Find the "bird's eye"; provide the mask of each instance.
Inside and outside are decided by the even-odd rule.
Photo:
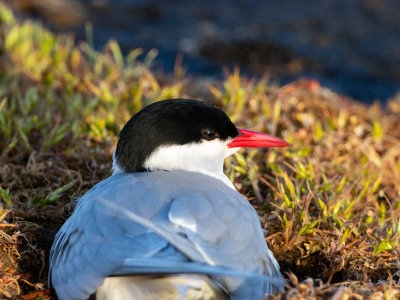
[[[217,132],[213,129],[209,128],[206,128],[201,131],[203,137],[207,140],[212,140],[218,137],[218,136]]]

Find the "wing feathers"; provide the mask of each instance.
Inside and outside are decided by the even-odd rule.
[[[225,267],[213,266],[193,262],[171,261],[156,259],[126,259],[120,267],[116,269],[112,276],[130,276],[134,275],[157,274],[203,274],[225,276],[231,276],[245,278],[254,278],[261,279],[270,284],[283,287],[284,283],[283,279],[270,276],[237,270]]]
[[[134,213],[115,204],[103,198],[98,197],[93,200],[97,201],[105,206],[110,210],[114,210],[123,215],[129,219],[141,225],[150,229],[156,233],[167,241],[172,245],[177,248],[184,254],[192,260],[196,261],[201,262],[213,264],[204,257],[195,249],[194,245],[190,243],[187,239],[179,235],[172,233],[172,234],[160,226],[156,226],[155,224],[150,221],[143,218]]]
[[[152,223],[133,213],[116,205],[109,201],[98,197],[95,201],[98,201],[110,209],[116,209],[120,213],[131,220],[149,228],[161,236],[194,261],[207,263],[202,264],[191,262],[184,262],[180,261],[174,262],[165,260],[147,259],[142,258],[136,259],[126,259],[121,266],[114,271],[113,276],[140,274],[161,273],[171,273],[175,274],[182,273],[201,273],[213,275],[217,275],[234,276],[244,278],[255,278],[260,279],[270,284],[275,285],[281,288],[284,284],[283,279],[264,275],[236,270],[228,268],[215,266],[208,262],[210,259],[201,251],[194,249],[187,239],[182,238],[178,235],[170,233],[161,227],[156,226]],[[197,260],[192,258],[197,256]]]
[[[255,299],[262,296],[265,291],[279,290],[283,284],[276,261],[268,250],[260,227],[257,214],[248,201],[224,182],[202,174],[182,171],[158,172],[114,175],[94,187],[80,199],[74,212],[57,234],[50,255],[50,270],[49,275],[60,299],[86,298],[103,284],[104,278],[113,274],[125,275],[162,273],[166,274],[197,273],[210,275],[212,280],[225,288],[233,296],[238,294],[239,299]]]

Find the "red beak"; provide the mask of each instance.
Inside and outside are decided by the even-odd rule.
[[[269,135],[261,133],[242,129],[238,129],[240,135],[227,145],[229,148],[244,147],[288,147],[293,145],[279,138]]]

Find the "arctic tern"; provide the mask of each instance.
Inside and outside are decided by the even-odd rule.
[[[265,134],[237,128],[223,111],[208,102],[183,99],[175,99],[156,102],[144,108],[130,119],[121,131],[113,157],[113,175],[96,185],[80,198],[73,213],[56,235],[50,254],[49,280],[60,300],[93,298],[103,299],[260,299],[267,293],[272,293],[282,290],[284,282],[277,262],[266,244],[258,215],[250,203],[238,192],[223,172],[224,159],[244,147],[286,147],[291,145],[278,138]]]

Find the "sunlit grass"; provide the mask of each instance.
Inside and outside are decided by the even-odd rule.
[[[90,27],[88,43],[75,44],[71,37],[51,33],[37,23],[16,21],[12,13],[0,3],[1,36],[0,55],[0,157],[1,241],[6,245],[0,257],[5,270],[1,288],[1,295],[17,295],[46,287],[47,267],[42,250],[48,251],[49,244],[43,244],[43,234],[51,237],[73,209],[73,201],[94,184],[110,175],[111,155],[119,130],[131,116],[149,103],[168,98],[192,98],[198,95],[191,87],[195,84],[202,87],[202,93],[226,111],[238,127],[260,131],[282,137],[294,145],[290,148],[263,150],[242,150],[226,162],[226,173],[236,186],[255,206],[268,233],[266,239],[278,260],[284,274],[288,274],[297,293],[301,293],[301,281],[308,277],[321,279],[323,283],[351,280],[365,282],[373,293],[378,282],[384,283],[387,295],[390,282],[398,285],[400,278],[399,242],[400,234],[400,99],[394,99],[385,107],[375,104],[369,107],[347,100],[312,81],[300,81],[281,87],[270,85],[266,80],[251,80],[241,77],[238,68],[228,75],[225,81],[211,84],[200,79],[183,80],[184,70],[176,70],[176,76],[157,76],[150,70],[156,55],[156,50],[145,53],[137,48],[124,57],[116,41],[110,41],[100,53],[90,47]],[[303,287],[310,289],[309,281]]]

